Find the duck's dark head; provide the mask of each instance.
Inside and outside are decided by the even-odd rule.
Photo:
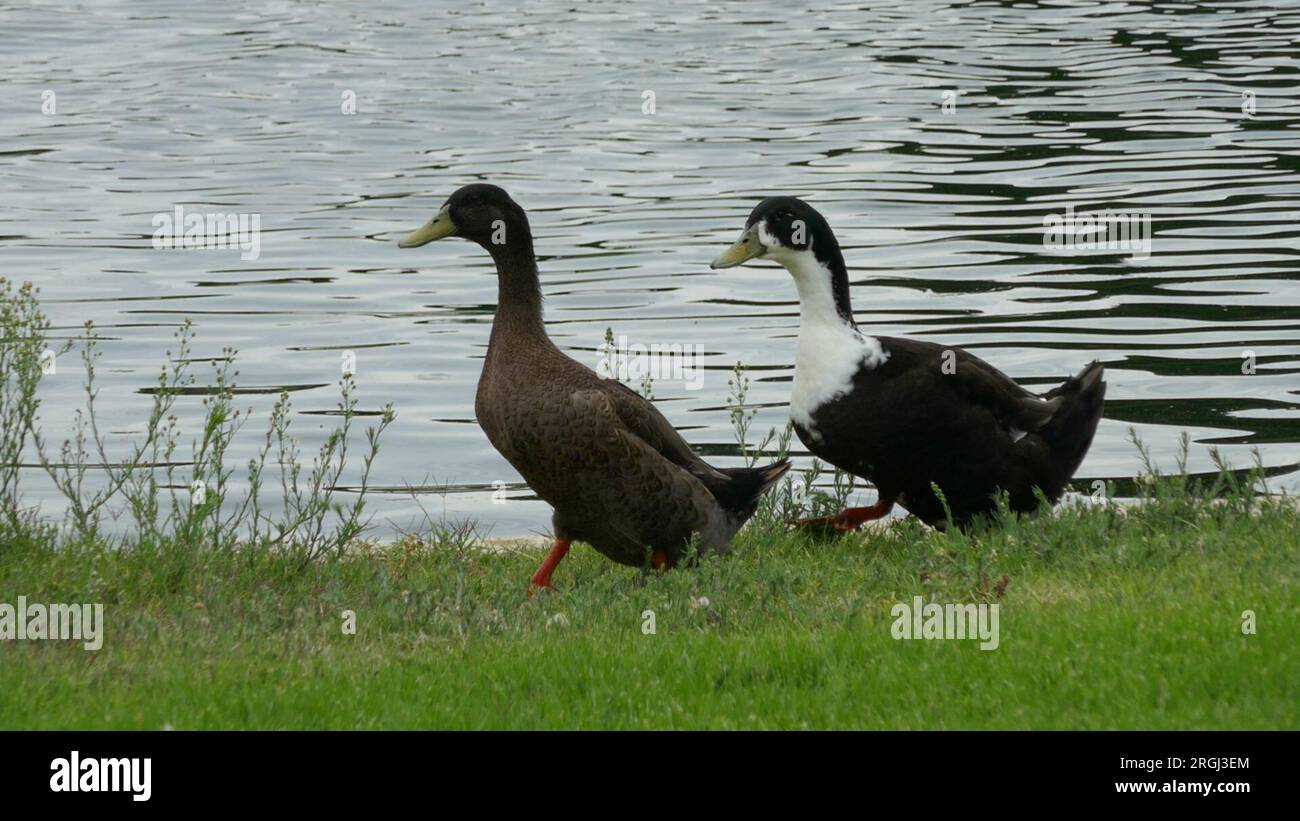
[[[770,259],[784,266],[795,280],[803,300],[820,299],[819,294],[824,291],[835,310],[846,322],[852,323],[847,272],[841,251],[826,219],[813,207],[798,198],[780,196],[763,199],[751,212],[739,239],[710,264],[713,269],[734,267],[756,258]]]
[[[825,218],[810,205],[795,197],[770,197],[760,202],[750,213],[740,238],[710,265],[715,269],[734,267],[754,258],[770,258],[788,267],[786,261],[808,252],[835,251],[822,262],[830,263],[831,256],[838,257],[838,246]]]
[[[398,243],[401,248],[419,247],[437,240],[453,236],[467,238],[494,253],[514,245],[531,250],[531,239],[524,210],[500,187],[484,183],[465,185],[456,191],[429,222],[412,232]]]

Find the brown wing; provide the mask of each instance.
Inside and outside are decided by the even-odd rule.
[[[672,463],[685,468],[695,475],[723,478],[723,474],[700,458],[681,435],[653,404],[623,384],[614,380],[605,380],[600,387],[611,403],[613,411],[628,430]]]
[[[545,425],[525,435],[530,440],[527,460],[511,461],[537,493],[556,508],[557,520],[576,536],[617,561],[639,565],[647,546],[676,552],[695,530],[711,535],[721,527],[722,511],[700,480],[668,459],[623,421],[608,390],[589,388],[556,395],[545,410],[531,417],[550,420]]]

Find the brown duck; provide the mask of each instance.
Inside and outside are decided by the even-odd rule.
[[[1040,396],[1026,390],[988,363],[960,349],[919,340],[869,336],[860,330],[853,317],[846,266],[837,242],[825,218],[808,204],[791,197],[769,197],[751,211],[741,238],[713,262],[713,268],[728,268],[754,258],[769,258],[786,268],[796,283],[800,302],[800,326],[790,410],[796,433],[810,452],[841,469],[874,482],[880,495],[875,505],[847,510],[835,517],[800,522],[849,530],[888,513],[896,502],[932,526],[965,526],[976,516],[993,511],[995,493],[1006,492],[1012,510],[1025,513],[1037,507],[1039,490],[1050,502],[1058,499],[1088,450],[1102,412],[1105,389],[1102,363],[1092,362],[1076,376]]]
[[[530,588],[551,587],[551,574],[575,540],[587,543],[612,560],[625,565],[668,568],[680,561],[695,535],[700,553],[727,553],[732,537],[754,512],[759,498],[789,470],[786,460],[759,468],[717,469],[702,461],[653,404],[615,380],[604,378],[560,351],[545,332],[536,258],[526,213],[502,188],[476,183],[455,191],[432,220],[398,243],[403,249],[457,235],[477,243],[493,257],[498,273],[497,308],[475,401],[476,419],[492,444],[522,476],[537,495],[553,507],[554,546],[531,581]]]

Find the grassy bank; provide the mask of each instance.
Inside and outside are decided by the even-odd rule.
[[[10,545],[0,571],[0,591],[24,591],[30,601],[103,601],[107,626],[103,649],[89,653],[73,642],[7,642],[0,649],[0,714],[6,727],[85,728],[643,728],[1300,728],[1300,602],[1295,586],[1300,559],[1300,517],[1292,505],[1263,503],[1253,515],[1230,506],[1170,498],[1127,512],[1111,508],[1075,509],[966,536],[942,535],[905,522],[888,530],[823,543],[761,527],[745,534],[733,556],[659,576],[615,566],[587,549],[578,550],[557,575],[562,592],[528,599],[523,586],[540,557],[534,552],[494,556],[447,538],[373,548],[368,554],[325,558],[306,567],[279,553],[200,552],[161,548],[122,552],[84,546]],[[1000,647],[982,652],[974,641],[904,641],[891,639],[891,606],[916,594],[938,602],[993,601],[1000,603]],[[1242,635],[1244,610],[1257,614],[1258,634]],[[356,612],[355,636],[342,631],[344,610]],[[647,609],[655,612],[655,633],[642,632]]]
[[[659,575],[620,567],[580,545],[555,575],[561,591],[528,598],[524,588],[541,554],[485,552],[469,528],[435,523],[397,543],[365,543],[364,490],[392,409],[384,409],[349,453],[356,404],[345,377],[334,429],[306,459],[293,435],[287,395],[271,411],[262,448],[238,475],[226,452],[248,417],[234,406],[234,351],[224,351],[203,383],[191,374],[190,328],[183,327],[162,371],[142,433],[124,454],[103,440],[94,419],[95,335],[88,325],[81,346],[87,408],[61,445],[40,424],[40,387],[48,326],[32,290],[0,284],[0,602],[103,604],[103,647],[89,652],[77,641],[0,641],[0,728],[1300,728],[1300,595],[1300,514],[1291,500],[1256,494],[1264,479],[1260,470],[1195,480],[1185,473],[1133,484],[1141,504],[1066,507],[1032,519],[1000,518],[969,533],[939,534],[911,521],[829,542],[785,531],[784,517],[837,510],[850,490],[844,475],[819,478],[816,466],[771,493],[731,554]],[[998,605],[998,647],[985,652],[973,640],[895,640],[893,607],[917,596],[930,603]],[[24,464],[35,464],[68,503],[61,523],[23,502]],[[729,399],[740,452],[752,460],[744,375],[737,371]],[[178,396],[203,395],[203,424],[183,437],[173,414]],[[782,456],[790,438],[771,431],[758,448]],[[1243,612],[1253,611],[1256,630],[1243,632]],[[349,475],[354,493],[335,491]]]

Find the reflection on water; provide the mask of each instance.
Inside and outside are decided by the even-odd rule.
[[[1296,99],[1300,14],[1262,2],[1154,3],[873,2],[804,13],[778,3],[687,9],[638,2],[539,3],[520,13],[492,3],[431,9],[427,3],[90,4],[76,9],[0,1],[0,72],[6,79],[0,150],[0,275],[37,281],[59,335],[72,336],[91,318],[105,337],[99,372],[101,423],[117,443],[137,434],[176,327],[193,319],[199,358],[238,348],[240,400],[264,416],[281,386],[294,391],[296,431],[310,441],[333,423],[341,358],[352,355],[365,411],[393,402],[399,414],[372,476],[388,491],[373,503],[380,529],[410,526],[420,504],[434,515],[480,515],[502,536],[547,528],[549,517],[473,424],[473,395],[496,295],[488,258],[464,242],[399,252],[395,243],[462,183],[487,179],[507,187],[533,218],[551,334],[579,360],[593,363],[607,327],[637,342],[704,346],[703,389],[663,380],[653,387],[664,411],[704,453],[735,459],[726,406],[727,376],[737,360],[748,364],[758,428],[784,424],[797,323],[796,296],[785,272],[770,266],[711,273],[707,263],[735,235],[756,199],[776,192],[808,197],[829,217],[846,249],[859,321],[872,332],[923,337],[969,348],[1028,385],[1049,386],[1096,357],[1108,364],[1107,413],[1081,478],[1132,476],[1138,459],[1126,435],[1132,425],[1167,466],[1181,430],[1193,436],[1192,469],[1208,469],[1210,443],[1243,465],[1256,445],[1279,474],[1273,486],[1295,488],[1300,452],[1300,291],[1296,281],[1300,208],[1300,104]],[[1065,254],[1043,247],[1043,219],[1067,210],[1149,213],[1154,234],[1149,258],[1115,250]],[[152,218],[175,210],[260,214],[260,253],[245,261],[238,250],[154,250]],[[44,415],[52,439],[68,426],[82,390],[73,356],[46,380]],[[52,500],[44,476],[32,470],[26,483],[30,500]],[[261,435],[248,428],[232,457],[249,458]],[[490,504],[496,481],[506,482],[508,504]],[[179,400],[192,415],[203,397]]]

